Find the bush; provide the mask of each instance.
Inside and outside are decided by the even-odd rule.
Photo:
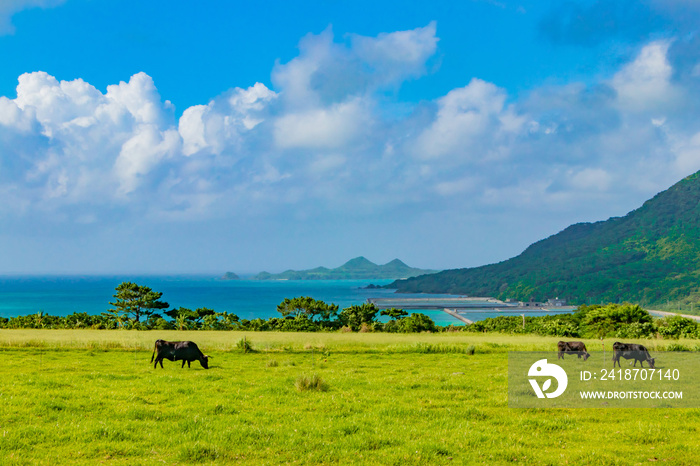
[[[427,315],[420,313],[413,313],[408,316],[403,318],[398,321],[400,330],[405,333],[415,333],[427,331],[432,332],[436,332],[437,328],[432,320]]]
[[[675,339],[682,338],[700,338],[700,327],[697,322],[691,319],[679,316],[671,316],[658,320],[658,332],[665,338],[671,338]]]
[[[236,347],[236,348],[240,350],[244,353],[251,353],[256,352],[253,348],[249,340],[248,340],[244,337],[237,342]]]
[[[583,308],[582,322],[589,334],[599,337],[605,337],[610,334],[612,334],[623,325],[635,323],[652,323],[652,318],[650,314],[639,306],[628,303],[620,304],[611,304],[604,306]]]
[[[269,360],[266,365],[268,366],[266,367],[278,367],[279,365],[278,361],[273,359],[274,360]]]
[[[456,345],[417,343],[410,347],[409,352],[412,352],[426,354],[474,354],[469,352],[469,348],[473,348],[473,345],[468,348],[464,348]]]
[[[636,322],[630,324],[626,324],[620,327],[616,333],[615,336],[619,338],[634,338],[638,339],[643,338],[650,338],[657,334],[657,326],[652,322],[646,322],[642,323]]]
[[[295,386],[298,391],[328,391],[328,384],[324,381],[317,375],[315,374],[311,376],[300,376],[295,382]]]
[[[691,351],[691,349],[683,345],[677,343],[673,343],[666,346],[665,351],[678,352],[687,352]]]
[[[361,305],[354,305],[343,309],[340,313],[338,317],[341,325],[351,327],[353,331],[359,330],[362,326],[362,324],[370,324],[374,322],[379,311],[375,304],[371,303],[365,303]]]
[[[471,345],[467,348],[466,353],[466,354],[470,355],[474,355],[475,353],[475,346],[473,345]]]
[[[574,322],[563,319],[548,319],[541,318],[539,328],[535,333],[545,336],[576,337],[581,336],[579,326]]]

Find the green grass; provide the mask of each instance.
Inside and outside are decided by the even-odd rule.
[[[244,334],[231,332],[0,331],[0,464],[210,464],[247,463],[258,464],[507,464],[636,464],[657,460],[672,464],[700,464],[699,428],[700,410],[600,409],[515,410],[507,408],[507,350],[551,350],[558,339],[493,335],[422,335],[246,333],[246,337],[259,352],[244,354],[234,347]],[[189,370],[167,360],[155,371],[149,362],[154,339],[193,339],[212,359],[208,371],[195,362]],[[327,391],[297,389],[298,380],[314,375],[321,379]],[[470,345],[476,346],[475,355],[465,354]],[[680,341],[684,345],[693,348],[698,342]],[[598,349],[587,342],[590,351]]]

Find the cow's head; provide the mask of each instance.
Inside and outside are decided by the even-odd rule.
[[[591,355],[587,352],[586,352],[583,356],[584,361],[586,361]]]
[[[208,362],[209,356],[207,355],[203,355],[200,359],[200,364],[206,369],[208,369]]]
[[[653,358],[649,357],[647,360],[651,368],[654,369],[655,367],[655,358]]]

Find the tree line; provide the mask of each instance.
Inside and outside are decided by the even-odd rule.
[[[596,338],[610,337],[643,339],[652,338],[700,338],[700,323],[680,316],[672,316],[661,319],[653,319],[649,312],[634,304],[582,305],[570,314],[549,315],[536,317],[504,316],[489,318],[463,326],[438,326],[427,315],[419,313],[410,314],[403,310],[393,308],[380,311],[373,303],[353,305],[340,311],[339,306],[305,296],[285,299],[276,307],[280,317],[250,319],[240,319],[236,314],[217,311],[204,307],[193,310],[182,307],[168,309],[171,305],[161,300],[163,294],[130,282],[124,282],[117,286],[112,309],[97,315],[77,312],[64,317],[49,315],[41,311],[35,314],[0,319],[0,328],[41,328],[52,329],[71,328],[157,330],[228,330],[251,331],[347,331],[405,333],[446,331],[491,332],[565,337]],[[378,321],[379,316],[388,316],[389,322]]]
[[[235,330],[258,331],[376,331],[409,333],[426,331],[435,332],[441,329],[428,316],[418,313],[411,314],[399,309],[380,310],[373,304],[354,305],[340,310],[338,305],[330,304],[308,297],[287,298],[276,307],[280,316],[267,319],[241,319],[234,313],[220,312],[204,307],[193,310],[184,307],[170,308],[170,304],[162,300],[162,293],[131,282],[124,282],[117,286],[109,311],[96,315],[77,312],[64,317],[50,315],[41,311],[35,314],[0,319],[0,328],[45,328],[49,329],[70,328],[160,330]],[[385,323],[378,321],[378,316],[388,316],[391,320]]]
[[[545,336],[592,338],[626,338],[639,339],[662,338],[676,339],[681,338],[700,339],[700,324],[694,320],[679,316],[671,316],[656,320],[646,310],[635,304],[625,303],[619,304],[612,303],[603,305],[581,305],[573,313],[532,317],[510,316],[500,316],[479,321],[464,327],[464,331],[477,332],[493,332],[515,334],[535,334]]]

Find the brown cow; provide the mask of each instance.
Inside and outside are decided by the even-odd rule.
[[[637,344],[629,344],[618,342],[613,343],[613,366],[614,368],[616,363],[621,368],[619,360],[621,356],[626,359],[634,359],[634,367],[639,360],[641,367],[643,367],[643,362],[647,361],[649,365],[652,369],[655,368],[655,358],[652,359],[648,351],[643,345]]]
[[[557,345],[558,347],[558,358],[564,359],[564,354],[567,353],[576,354],[579,359],[583,356],[584,362],[591,356],[588,352],[584,343],[579,341],[575,341],[569,342],[559,341]]]

